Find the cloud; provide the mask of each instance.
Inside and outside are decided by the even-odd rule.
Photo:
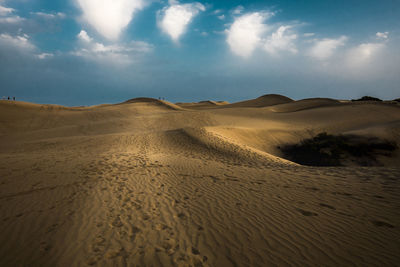
[[[95,30],[108,39],[116,41],[124,28],[129,24],[132,19],[134,13],[144,8],[145,4],[143,0],[76,0],[83,13],[83,19],[93,26]]]
[[[14,12],[15,10],[16,9],[5,7],[0,5],[0,16],[5,16],[10,14]]]
[[[381,43],[362,43],[356,47],[351,49],[347,52],[347,62],[350,68],[351,67],[357,67],[357,68],[361,67],[365,67],[365,63],[366,64],[372,60],[380,51],[382,51],[385,46],[385,44]]]
[[[54,54],[50,53],[43,53],[36,55],[37,58],[42,59],[50,58],[54,56]]]
[[[303,36],[306,37],[311,37],[315,35],[315,33],[304,33]]]
[[[25,20],[25,19],[13,14],[15,11],[15,9],[6,7],[0,5],[0,23],[3,24],[16,24],[21,22]]]
[[[272,15],[270,13],[260,12],[255,12],[253,13],[245,14],[235,19],[229,30],[226,30],[227,34],[227,42],[230,48],[233,53],[242,57],[245,58],[249,57],[253,52],[260,44],[262,40],[262,35],[268,30],[268,26],[263,22]]]
[[[218,19],[223,20],[225,19],[225,15],[223,14],[219,16],[217,16]]]
[[[388,39],[389,33],[390,32],[377,32],[376,35],[377,39],[386,39],[384,40]]]
[[[398,58],[395,52],[396,46],[391,46],[391,43],[384,40],[371,42],[362,42],[355,45],[343,47],[343,49],[337,49],[327,52],[331,56],[322,58],[320,64],[315,64],[315,61],[308,61],[308,68],[313,69],[314,72],[319,72],[329,77],[333,77],[349,81],[355,81],[360,82],[371,81],[380,77],[386,77],[392,79],[394,70],[398,70],[399,64],[395,62]],[[342,42],[337,42],[337,45],[344,46],[345,42],[345,38],[342,37],[334,40],[342,39]],[[306,65],[306,59],[302,65],[307,69]]]
[[[25,34],[22,35],[12,36],[8,34],[2,33],[4,34],[0,34],[0,45],[1,47],[12,48],[24,51],[34,51],[36,47],[29,41],[29,36]]]
[[[337,49],[345,44],[348,38],[345,36],[341,36],[340,38],[336,39],[330,39],[314,40],[315,44],[310,49],[308,54],[312,57],[321,60],[325,60],[331,57]]]
[[[0,23],[15,24],[19,23],[25,20],[25,19],[18,16],[13,16],[9,17],[0,17]]]
[[[73,55],[85,58],[91,60],[103,63],[112,63],[116,65],[127,65],[132,63],[134,58],[141,54],[147,53],[153,51],[153,45],[145,42],[139,41],[132,41],[128,43],[124,44],[116,44],[106,45],[102,43],[96,42],[89,36],[85,30],[81,30],[81,32],[76,36],[81,43],[81,48],[71,53]]]
[[[185,4],[179,4],[179,2],[170,0],[169,3],[170,5],[162,10],[158,14],[158,24],[161,29],[164,33],[168,34],[174,42],[178,42],[180,37],[186,32],[188,26],[196,15],[201,11],[205,11],[205,6],[198,2]]]
[[[85,30],[81,30],[81,31],[77,36],[79,39],[85,42],[86,42],[90,43],[92,40],[92,39],[87,33]]]
[[[244,7],[240,5],[236,7],[232,12],[233,15],[237,15],[241,14],[244,10]]]
[[[58,19],[63,19],[67,16],[65,14],[61,12],[53,13],[36,12],[31,12],[31,14],[38,16],[45,19],[55,19],[60,18]]]
[[[26,34],[20,34],[13,36],[7,33],[2,33],[4,34],[0,34],[0,53],[5,52],[9,57],[10,55],[14,56],[18,54],[23,56],[24,58],[33,59],[45,59],[50,57],[54,57],[52,53],[48,53],[40,52],[38,48],[30,41],[30,37]]]
[[[287,30],[291,28],[290,26],[280,26],[276,32],[272,33],[272,34],[266,41],[263,48],[270,54],[272,55],[276,55],[279,51],[286,51],[290,52],[294,54],[298,52],[298,51],[294,42],[297,38],[297,34],[286,34]]]

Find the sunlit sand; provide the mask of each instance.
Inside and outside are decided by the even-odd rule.
[[[373,160],[373,166],[365,166],[343,159],[341,166],[318,167],[301,165],[286,159],[280,147],[301,142],[323,132],[333,135],[353,135],[377,138],[400,144],[400,105],[395,102],[354,102],[329,99],[310,99],[298,101],[279,95],[268,95],[255,99],[232,104],[221,101],[204,101],[196,103],[174,103],[148,98],[133,99],[119,104],[85,107],[69,107],[0,100],[0,266],[284,266],[288,265],[305,266],[394,266],[400,263],[400,155],[398,149],[388,154],[378,154]]]

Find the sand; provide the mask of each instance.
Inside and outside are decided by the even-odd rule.
[[[307,167],[283,159],[277,145],[293,143],[320,133],[371,135],[392,140],[400,144],[400,106],[392,103],[346,103],[324,99],[296,101],[273,95],[237,104],[210,102],[177,105],[164,101],[145,98],[131,100],[121,104],[74,108],[0,100],[0,266],[300,266],[394,266],[400,263],[400,158],[398,150],[392,158],[380,157],[381,167]]]

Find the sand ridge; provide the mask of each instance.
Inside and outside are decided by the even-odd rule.
[[[293,100],[285,96],[280,95],[276,94],[267,94],[254,99],[242,101],[227,105],[227,107],[264,107],[276,105],[285,103],[289,103],[293,101]]]
[[[277,146],[312,136],[322,131],[334,134],[353,133],[376,136],[400,142],[400,114],[398,105],[337,103],[333,100],[317,100],[293,101],[272,105],[217,105],[213,108],[188,108],[160,100],[139,98],[124,104],[71,108],[15,102],[0,101],[0,221],[1,233],[0,266],[218,266],[325,265],[393,266],[399,262],[400,192],[399,154],[389,160],[382,159],[383,167],[307,167],[282,159]]]

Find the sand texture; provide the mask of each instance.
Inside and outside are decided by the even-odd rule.
[[[144,98],[134,99],[120,104],[70,108],[56,105],[44,105],[0,100],[0,266],[309,266],[394,266],[400,264],[400,156],[398,150],[390,157],[381,154],[378,167],[343,166],[337,167],[321,167],[303,166],[282,158],[278,145],[295,143],[320,133],[370,135],[400,143],[400,106],[396,104],[374,103],[345,103],[329,99],[312,99],[297,101],[278,95],[268,95],[257,99],[233,104],[211,101],[173,104],[166,101]]]

